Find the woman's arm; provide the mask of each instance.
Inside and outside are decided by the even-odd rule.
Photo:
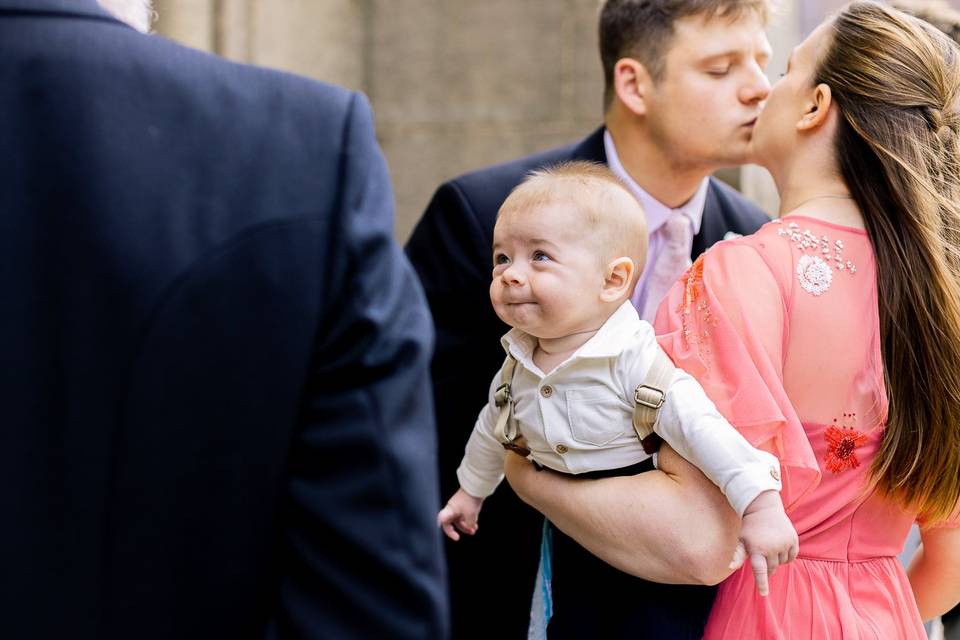
[[[664,444],[659,455],[659,470],[633,476],[592,480],[578,479],[544,470],[538,473],[529,462],[516,455],[507,455],[505,468],[508,481],[520,498],[542,513],[561,530],[602,560],[623,571],[654,582],[682,584],[715,584],[728,576],[739,533],[739,519],[717,487],[704,477],[702,473]]]
[[[909,566],[908,575],[922,618],[926,620],[942,614],[956,606],[960,600],[960,528],[936,528],[921,532],[922,545],[914,556]]]

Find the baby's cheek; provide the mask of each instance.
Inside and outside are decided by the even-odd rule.
[[[497,280],[493,280],[489,288],[489,296],[492,304],[496,305],[498,304],[502,288],[500,284]]]

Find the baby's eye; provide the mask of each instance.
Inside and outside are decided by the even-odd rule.
[[[532,257],[534,261],[547,261],[551,259],[547,254],[542,251],[538,250],[534,252]]]
[[[731,68],[727,67],[725,68],[713,68],[708,70],[707,72],[710,76],[717,77],[725,77],[729,72]]]
[[[504,253],[499,253],[494,256],[494,266],[501,265],[509,263],[509,259]]]

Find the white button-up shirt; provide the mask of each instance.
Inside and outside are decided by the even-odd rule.
[[[567,474],[626,467],[648,458],[633,428],[634,390],[644,379],[659,348],[652,325],[641,320],[630,302],[624,302],[587,343],[547,375],[532,362],[537,339],[514,328],[501,339],[504,347],[517,361],[511,386],[516,422],[537,463]],[[654,430],[680,454],[703,471],[723,492],[739,515],[764,490],[780,490],[778,460],[772,455],[755,449],[720,415],[697,381],[680,369],[669,387]],[[505,450],[493,434],[499,411],[494,402],[495,389],[501,384],[502,370],[492,380],[488,403],[482,410],[467,445],[465,456],[457,472],[460,485],[468,494],[482,498],[491,494],[502,480]]]
[[[665,243],[663,228],[668,218],[673,215],[685,215],[691,220],[693,237],[700,232],[710,178],[704,178],[694,195],[685,203],[676,209],[670,208],[656,199],[644,190],[627,172],[620,160],[610,132],[604,131],[604,143],[608,166],[612,172],[622,180],[638,200],[645,212],[649,237],[646,261],[636,286],[632,299],[634,305],[642,314],[647,301],[649,274],[653,273],[653,267]],[[687,255],[692,252],[692,236],[686,248]],[[660,301],[656,301],[652,309],[656,309]],[[653,318],[643,318],[652,322]]]

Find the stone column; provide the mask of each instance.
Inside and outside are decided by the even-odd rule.
[[[157,15],[157,20],[153,30],[160,34],[192,47],[206,51],[214,51],[215,0],[154,0],[153,4]]]
[[[366,28],[369,2],[358,0],[246,0],[249,6],[248,61],[260,65],[282,69],[357,90],[365,89],[367,49]]]
[[[155,30],[160,34],[194,47],[219,54],[236,61],[281,69],[359,90],[364,88],[366,73],[366,26],[370,3],[365,0],[203,0],[154,0],[158,18]]]

